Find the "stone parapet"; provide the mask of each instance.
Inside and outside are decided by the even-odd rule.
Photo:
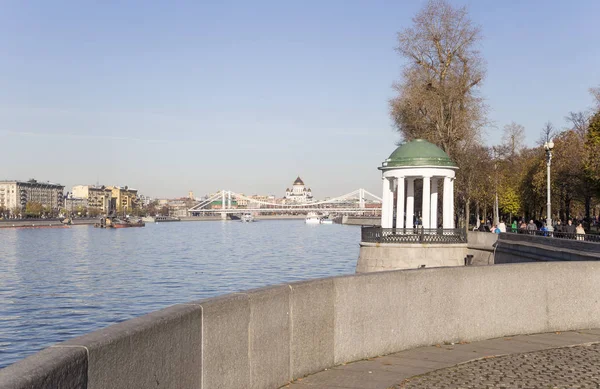
[[[344,363],[422,346],[447,342],[474,341],[510,335],[549,332],[600,327],[600,262],[546,262],[488,266],[455,267],[381,272],[313,280],[270,287],[177,305],[58,344],[0,371],[0,389],[58,388],[199,388],[277,388],[296,378]]]

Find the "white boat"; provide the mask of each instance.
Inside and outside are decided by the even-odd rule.
[[[320,224],[321,220],[321,219],[318,214],[317,214],[313,212],[309,212],[306,217],[305,222],[307,224]]]
[[[255,220],[252,214],[248,213],[244,213],[240,218],[241,222],[254,222]]]
[[[333,224],[333,219],[331,219],[328,217],[324,217],[320,219],[320,224]]]
[[[155,218],[151,216],[144,216],[146,217],[142,217],[142,221],[146,223],[153,223],[155,222]]]

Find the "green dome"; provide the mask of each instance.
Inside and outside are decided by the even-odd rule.
[[[423,139],[415,139],[415,140],[402,144],[391,154],[389,158],[382,163],[381,170],[399,167],[416,167],[421,166],[444,167],[457,168],[457,166],[443,150],[437,146]]]

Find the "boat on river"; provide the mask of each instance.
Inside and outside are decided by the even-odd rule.
[[[133,221],[129,219],[122,220],[120,219],[114,219],[111,224],[112,224],[112,228],[123,228],[140,227],[144,227],[145,223],[140,219]]]
[[[181,221],[181,219],[176,217],[166,216],[157,216],[155,217],[155,221],[156,223],[169,222],[176,222]]]
[[[122,219],[114,217],[104,218],[100,219],[100,222],[95,224],[94,227],[99,228],[124,228],[139,227],[143,227],[146,225],[142,219],[134,219],[134,220],[127,218]]]
[[[333,219],[329,218],[329,216],[326,216],[320,219],[320,224],[332,224],[334,223]]]
[[[243,222],[254,222],[255,220],[254,216],[253,215],[249,213],[246,213],[242,215],[240,219],[242,223]]]
[[[307,224],[320,224],[321,219],[319,215],[317,213],[313,212],[309,212],[306,217],[305,222]]]

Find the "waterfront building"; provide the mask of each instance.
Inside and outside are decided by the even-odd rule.
[[[178,199],[171,199],[167,201],[167,205],[169,210],[169,216],[176,217],[187,217],[187,210],[195,205],[195,201],[188,197],[183,197]]]
[[[79,185],[77,186],[73,186],[72,191],[72,197],[77,198],[82,198],[87,199],[87,207],[99,210],[103,213],[109,213],[112,195],[112,190],[104,186],[84,185]]]
[[[58,210],[64,206],[64,185],[47,182],[39,182],[34,179],[27,181],[0,181],[0,206],[10,210],[23,210],[28,202],[33,202],[38,203],[47,208],[54,210]]]
[[[123,187],[115,186],[109,186],[106,188],[111,190],[111,204],[110,208],[117,210],[117,212],[123,211],[130,210],[138,206],[138,201],[137,197],[138,189],[129,188],[128,186]]]
[[[286,202],[293,203],[306,203],[312,201],[313,196],[310,188],[307,188],[301,178],[298,176],[294,182],[291,190],[286,188],[286,194],[285,196]]]
[[[209,209],[224,209],[223,205],[222,200],[213,200],[209,206]],[[237,200],[233,199],[231,201],[230,207],[226,198],[225,203],[227,208],[232,209],[236,209],[238,208],[238,204]]]
[[[247,208],[249,203],[248,199],[235,196],[235,200],[237,203],[238,208]],[[244,196],[244,194],[240,194],[243,196]]]
[[[142,194],[138,194],[138,205],[141,207],[145,207],[149,206],[152,201],[152,198],[148,196],[146,196]]]
[[[73,197],[72,194],[69,196],[65,197],[65,202],[64,207],[70,215],[72,213],[78,212],[78,209],[87,208],[88,208],[88,199],[86,198]]]

